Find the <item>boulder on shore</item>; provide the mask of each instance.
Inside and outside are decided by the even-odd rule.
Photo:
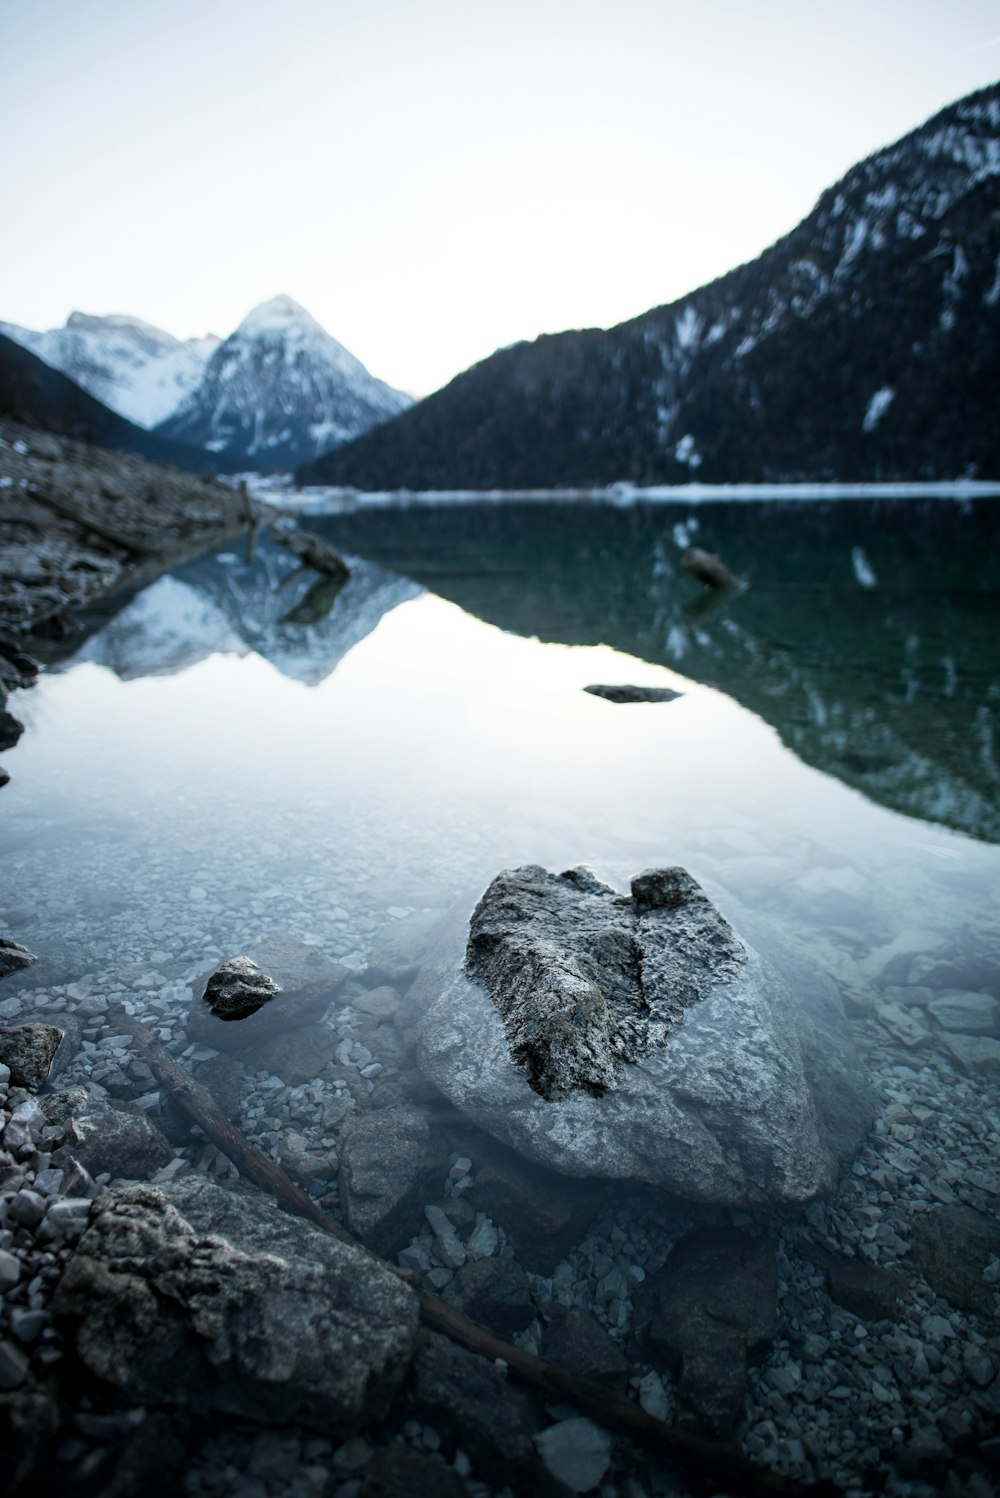
[[[468,906],[455,913],[417,979],[411,1001],[422,1015],[417,1059],[426,1076],[464,1113],[526,1157],[566,1174],[648,1181],[689,1199],[743,1206],[805,1202],[827,1192],[869,1129],[875,1107],[833,982],[732,906],[739,935],[691,876],[681,869],[654,869],[634,878],[630,895],[621,895],[582,868],[557,876],[531,865],[498,876],[468,919]]]

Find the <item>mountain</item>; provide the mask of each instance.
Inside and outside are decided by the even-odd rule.
[[[675,302],[607,331],[594,329],[546,336],[495,353],[395,420],[299,470],[301,481],[378,489],[547,487],[628,481],[642,482],[937,479],[961,476],[1000,477],[1000,425],[995,416],[1000,382],[1000,83],[962,99],[898,142],[863,161],[823,195],[810,216],[758,258]]]
[[[255,308],[210,357],[199,385],[158,429],[162,435],[242,459],[244,468],[289,469],[397,414],[411,403],[410,398],[371,376],[365,367],[288,296],[281,295]]]
[[[187,447],[129,422],[17,342],[0,334],[0,415],[106,449],[127,451],[192,472],[235,471],[240,465],[196,448]]]
[[[183,341],[143,321],[124,315],[94,316],[77,311],[70,314],[63,328],[38,332],[0,321],[0,333],[25,347],[49,365],[63,373],[113,411],[139,426],[150,428],[167,418],[201,379],[206,362],[221,340],[214,336]]]

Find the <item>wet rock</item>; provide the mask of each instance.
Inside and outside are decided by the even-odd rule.
[[[936,1292],[958,1309],[991,1318],[995,1315],[997,1298],[993,1288],[983,1281],[983,1272],[991,1258],[1000,1254],[1000,1222],[966,1206],[956,1205],[943,1207],[917,1217],[910,1232],[911,1252],[908,1262],[919,1271]]]
[[[856,1057],[838,994],[831,980],[742,911],[737,920],[764,954],[741,939],[684,870],[656,871],[633,882],[633,897],[621,896],[580,869],[557,878],[531,867],[500,877],[474,914],[466,966],[465,920],[457,911],[411,993],[413,1008],[423,1014],[417,1055],[422,1071],[456,1106],[525,1156],[567,1174],[643,1180],[696,1200],[755,1205],[806,1201],[829,1190],[869,1128],[875,1107],[864,1070]]]
[[[5,750],[14,747],[18,742],[24,731],[24,725],[4,708],[0,706],[0,750]]]
[[[406,992],[416,975],[441,922],[441,911],[418,912],[382,927],[373,934],[367,969],[361,975],[361,980],[370,990],[390,985],[401,993]]]
[[[867,1323],[884,1319],[899,1320],[901,1315],[901,1306],[908,1300],[908,1285],[905,1276],[895,1271],[856,1259],[835,1259],[831,1256],[826,1267],[827,1289],[833,1300]]]
[[[541,1346],[541,1353],[544,1359],[579,1375],[605,1384],[623,1393],[626,1389],[628,1374],[628,1362],[620,1346],[594,1317],[584,1310],[574,1309],[564,1314],[556,1314],[544,1331]]]
[[[549,1427],[534,1437],[535,1445],[549,1473],[573,1493],[580,1494],[594,1490],[602,1480],[611,1464],[612,1438],[608,1432],[584,1416],[566,1420]]]
[[[763,1353],[777,1332],[777,1267],[773,1241],[722,1228],[700,1228],[686,1235],[672,1250],[661,1270],[644,1282],[635,1295],[635,1333],[654,1361],[660,1358],[667,1367],[679,1367],[683,1422],[703,1434],[718,1439],[733,1439],[744,1416],[747,1361]]]
[[[422,1495],[435,1498],[468,1498],[469,1490],[456,1471],[446,1466],[440,1459],[397,1443],[377,1451],[364,1473],[357,1498],[418,1498]]]
[[[58,1287],[52,1307],[78,1362],[128,1403],[189,1407],[201,1416],[213,1412],[267,1422],[302,1425],[326,1435],[355,1432],[382,1419],[405,1374],[417,1325],[417,1300],[397,1277],[369,1257],[251,1195],[226,1191],[203,1181],[162,1188],[135,1186],[108,1193],[94,1205],[94,1216]]]
[[[175,1157],[168,1141],[143,1110],[132,1103],[95,1098],[80,1088],[48,1094],[39,1100],[46,1120],[51,1124],[72,1124],[67,1139],[76,1160],[93,1176],[106,1171],[113,1177],[135,1180],[146,1180]]]
[[[532,1440],[537,1427],[529,1400],[511,1387],[493,1363],[460,1347],[441,1335],[422,1329],[417,1336],[409,1404],[418,1417],[432,1421],[452,1450],[459,1447],[467,1453],[478,1475],[496,1489],[508,1485],[517,1493],[533,1493],[542,1474]]]
[[[356,983],[345,997],[352,1007],[380,1024],[393,1019],[400,1007],[400,996],[394,988],[384,985],[369,990]]]
[[[983,1035],[943,1033],[940,1038],[940,1043],[961,1072],[971,1077],[1000,1078],[1000,1040]]]
[[[438,1196],[444,1165],[443,1151],[434,1140],[426,1117],[413,1109],[391,1108],[348,1117],[340,1133],[341,1159],[341,1198],[348,1226],[359,1239],[376,1252],[387,1257],[402,1248],[422,1225],[425,1202]]]
[[[36,959],[35,955],[22,946],[8,938],[0,937],[0,979],[7,977],[31,965]]]
[[[225,1021],[238,1021],[248,1018],[280,992],[280,987],[247,956],[239,956],[230,960],[208,978],[203,998],[216,1017]]]
[[[485,1258],[463,1264],[442,1293],[443,1299],[470,1318],[486,1326],[500,1336],[509,1340],[525,1329],[534,1318],[535,1310],[527,1275],[512,1259]]]
[[[671,702],[684,694],[671,689],[619,684],[591,684],[582,689],[588,693],[618,704]]]
[[[469,1193],[470,1201],[504,1230],[516,1245],[517,1257],[524,1267],[535,1273],[549,1274],[580,1240],[605,1204],[607,1193],[603,1185],[568,1179],[529,1162],[485,1136],[470,1146],[474,1157],[474,1183]]]
[[[0,1062],[9,1067],[11,1081],[14,1085],[34,1090],[43,1084],[49,1076],[56,1054],[66,1032],[54,1026],[36,1022],[16,1027],[0,1026]]]
[[[976,1035],[996,1035],[1000,1029],[1000,1005],[991,995],[981,992],[959,991],[946,991],[930,1001],[927,1007],[940,1026],[947,1031]]]
[[[270,936],[249,948],[242,956],[269,978],[278,990],[245,1018],[231,1022],[220,1021],[197,992],[188,1016],[188,1033],[191,1039],[217,1049],[238,1052],[268,1040],[283,1036],[298,1026],[310,1024],[321,1018],[350,975],[349,970],[329,957],[319,948],[282,936]]]
[[[315,1023],[298,1027],[282,1035],[264,1037],[249,1046],[239,1049],[236,1053],[250,1071],[265,1069],[278,1076],[290,1086],[296,1086],[315,1079],[327,1064],[333,1060],[338,1046],[338,1037],[335,1032]]]

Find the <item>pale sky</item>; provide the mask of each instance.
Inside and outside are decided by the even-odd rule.
[[[1000,0],[443,0],[0,0],[0,137],[3,141],[0,318],[35,328],[59,326],[71,310],[131,313],[179,335],[230,332],[253,305],[281,291],[291,294],[378,376],[421,396],[501,345],[570,327],[610,325],[683,294],[755,255],[798,222],[844,170],[956,99],[1000,76]]]

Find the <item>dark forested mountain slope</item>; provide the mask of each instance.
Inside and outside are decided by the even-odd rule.
[[[192,472],[234,471],[237,464],[217,454],[169,440],[136,425],[105,406],[76,383],[13,340],[0,334],[0,415],[107,449],[127,451]]]
[[[612,329],[568,332],[501,350],[403,414],[300,470],[304,481],[374,488],[520,487],[615,482],[935,479],[968,476],[1000,478],[1000,83],[958,102],[903,139],[860,163],[823,196],[803,223],[754,261],[668,305]]]

